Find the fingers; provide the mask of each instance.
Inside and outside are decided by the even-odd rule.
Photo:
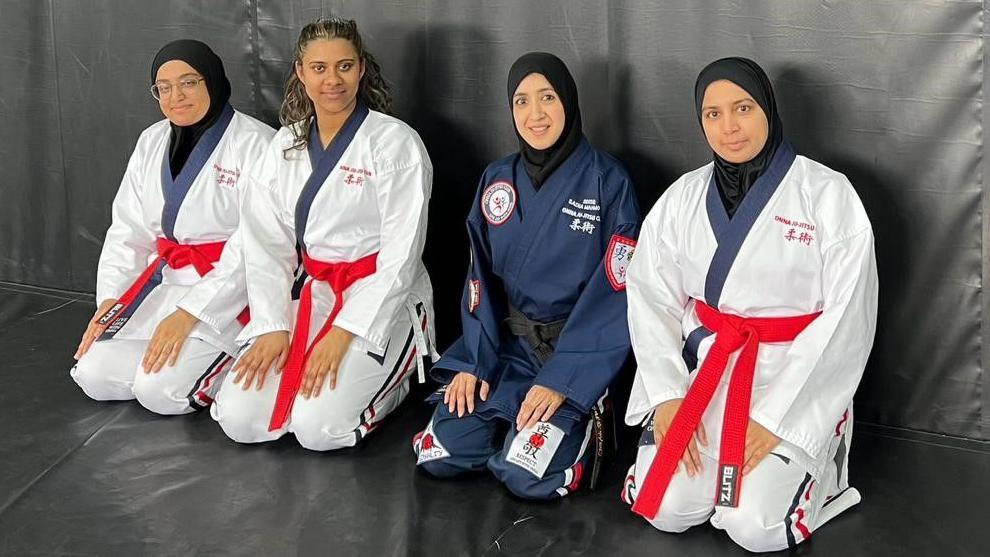
[[[539,421],[546,421],[555,411],[552,400],[541,396],[534,405],[532,414],[525,424],[525,428],[532,428],[536,426]],[[545,415],[547,419],[543,419]]]
[[[264,372],[268,367],[261,367],[266,359],[261,353],[257,346],[252,346],[241,358],[235,367],[236,374],[233,382],[236,384],[243,380],[242,387],[243,390],[248,390],[255,379],[259,382],[258,388],[260,389],[260,383],[263,379]]]
[[[74,355],[74,359],[78,360],[87,353],[90,347],[99,335],[98,333],[92,330],[92,327],[88,327],[84,333],[76,352]]]
[[[696,433],[698,440],[702,446],[708,446],[708,440],[706,431],[702,422],[699,421],[698,426]]]
[[[314,388],[318,380],[322,386],[323,378],[327,371],[327,361],[321,358],[314,358],[311,356],[304,372],[304,378],[300,393],[304,398],[308,399],[312,396]]]
[[[655,423],[653,432],[655,444],[658,451],[661,446],[663,442],[664,436],[664,432],[661,431],[659,427],[657,427]]]
[[[684,464],[687,469],[688,477],[693,478],[695,474],[701,474],[701,456],[698,452],[698,444],[692,439],[688,443],[687,449],[684,453]]]
[[[538,421],[548,422],[553,415],[557,409],[552,402],[548,404],[546,408],[543,412]]]
[[[490,389],[490,384],[486,381],[481,381],[481,384],[479,396],[482,401],[487,401]]]
[[[168,366],[175,366],[184,343],[184,339],[179,339],[172,347],[168,360]]]
[[[521,430],[525,428],[526,424],[529,423],[536,409],[536,405],[532,396],[528,395],[520,407],[519,415],[517,415],[516,426],[517,430]]]
[[[527,421],[525,425],[526,428],[531,428],[535,427],[540,420],[542,416],[549,408],[547,403],[542,402],[535,407],[530,417]]]
[[[462,386],[458,393],[457,408],[457,413],[458,417],[462,417],[466,412],[469,413],[473,409],[474,387],[474,382],[470,382],[470,387],[462,383]]]
[[[262,368],[261,372],[254,374],[254,379],[256,390],[260,391],[262,389],[265,379],[268,375],[267,372],[268,368]]]
[[[167,362],[173,345],[167,342],[159,344],[157,356],[153,361],[150,368],[145,370],[146,373],[158,373]]]
[[[145,374],[150,373],[152,368],[161,355],[162,346],[162,342],[157,334],[152,337],[147,346],[142,362],[142,367]]]
[[[287,347],[283,347],[280,351],[277,358],[276,362],[275,371],[276,374],[281,373],[287,361],[289,351]]]
[[[747,445],[742,474],[747,475],[769,454],[771,449],[768,445],[758,444],[754,443],[752,447],[748,446]]]
[[[334,361],[328,370],[327,374],[330,382],[329,385],[329,390],[333,390],[336,388],[339,375],[340,367],[340,361]]]
[[[328,383],[329,389],[333,390],[336,386],[338,362],[331,360],[326,362],[321,367],[322,372],[317,375],[314,381],[314,386],[311,394],[314,398],[320,396],[324,384]]]
[[[456,399],[459,382],[456,376],[448,386],[444,394],[444,402],[447,407],[449,413],[453,414],[455,409]]]
[[[452,381],[445,392],[445,402],[450,413],[462,418],[465,413],[473,412],[474,406],[474,394],[477,380],[472,374],[466,373],[459,373]]]
[[[467,413],[470,414],[474,412],[475,395],[475,391],[472,387],[472,389],[466,391],[466,405]]]

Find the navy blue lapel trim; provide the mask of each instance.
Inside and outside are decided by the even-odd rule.
[[[338,133],[324,151],[322,150],[315,118],[312,125],[308,151],[313,168],[312,172],[298,198],[295,209],[295,228],[297,244],[305,251],[305,245],[303,240],[310,210],[313,202],[320,189],[327,179],[354,138],[358,130],[369,113],[369,109],[359,100],[354,110]]]
[[[730,220],[719,195],[713,174],[708,186],[706,205],[708,216],[718,245],[708,270],[705,287],[705,300],[708,305],[717,308],[727,276],[748,234],[792,165],[796,155],[792,147],[788,142],[784,142],[778,149],[768,169],[753,185]]]
[[[224,108],[219,118],[203,135],[193,149],[178,175],[173,179],[169,163],[169,149],[167,145],[163,157],[161,176],[161,181],[164,200],[161,225],[164,235],[170,240],[175,241],[174,228],[181,205],[192,186],[224,135],[234,115],[234,111],[228,103]]]

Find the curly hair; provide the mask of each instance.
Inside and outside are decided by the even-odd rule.
[[[391,90],[382,75],[381,67],[371,53],[365,49],[355,21],[332,17],[318,20],[308,24],[302,29],[295,47],[293,61],[293,70],[286,84],[284,96],[279,113],[280,123],[293,129],[294,143],[286,151],[294,149],[305,149],[308,144],[312,124],[310,119],[314,114],[314,107],[295,71],[296,64],[301,64],[304,50],[311,41],[341,38],[350,41],[358,53],[364,72],[359,84],[359,97],[369,109],[389,114],[391,110]]]

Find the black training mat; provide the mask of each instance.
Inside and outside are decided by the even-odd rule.
[[[596,492],[581,492],[556,503],[536,504],[516,499],[489,476],[442,482],[415,471],[410,439],[429,417],[424,388],[417,388],[400,410],[358,448],[323,455],[300,448],[290,436],[267,446],[238,445],[228,440],[207,413],[171,418],[155,416],[134,403],[99,403],[88,400],[67,375],[77,337],[93,310],[91,301],[79,296],[0,286],[0,351],[5,357],[0,404],[0,555],[147,555],[162,556],[219,555],[448,556],[521,555],[705,556],[746,554],[723,533],[705,525],[678,536],[660,533],[630,513],[618,498],[623,475],[631,460],[636,431],[624,427],[620,457],[605,472]],[[852,480],[864,495],[864,502],[822,528],[794,553],[844,557],[894,555],[984,556],[990,544],[986,502],[990,499],[990,444],[857,424],[851,463]]]

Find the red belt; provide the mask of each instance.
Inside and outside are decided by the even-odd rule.
[[[658,512],[666,489],[726,369],[729,357],[737,350],[742,349],[731,374],[722,430],[716,504],[721,506],[737,507],[745,448],[753,381],[760,342],[792,342],[821,312],[800,316],[773,318],[746,318],[722,313],[700,301],[696,301],[695,310],[702,324],[715,333],[714,342],[686,396],[678,410],[654,458],[632,510],[652,521]]]
[[[121,297],[113,307],[101,316],[99,320],[100,324],[109,329],[117,319],[124,315],[130,315],[134,311],[126,312],[128,308],[143,291],[151,279],[163,264],[175,269],[180,269],[191,265],[202,278],[214,268],[212,264],[219,260],[226,243],[225,241],[202,244],[180,244],[166,238],[157,238],[156,245],[159,257],[152,261],[149,265]],[[249,314],[246,308],[237,318],[243,325],[249,321]]]
[[[304,368],[313,346],[329,332],[337,315],[342,308],[343,292],[356,281],[372,274],[376,271],[377,252],[352,262],[328,263],[315,260],[303,253],[303,265],[310,278],[302,289],[288,357],[282,373],[274,409],[269,426],[269,431],[280,429],[288,418],[293,404],[302,382]],[[311,288],[314,281],[322,281],[328,283],[334,295],[334,304],[330,314],[311,345],[307,346],[312,310],[312,297]]]

